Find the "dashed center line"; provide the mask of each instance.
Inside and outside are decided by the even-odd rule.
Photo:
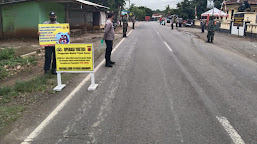
[[[170,47],[165,41],[164,43],[171,52],[173,52],[173,51]]]
[[[227,132],[231,138],[234,143],[235,144],[245,144],[245,143],[241,137],[233,127],[228,120],[224,117],[217,117],[219,116],[216,117]]]

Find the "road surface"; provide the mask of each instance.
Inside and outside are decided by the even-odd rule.
[[[190,144],[227,144],[231,143],[240,144],[257,144],[257,63],[252,60],[199,39],[190,33],[173,30],[166,26],[161,26],[155,22],[146,22],[140,24],[119,46],[112,55],[112,59],[118,63],[112,68],[108,68],[101,66],[96,73],[96,80],[100,87],[94,92],[89,92],[86,90],[90,83],[89,81],[83,84],[81,89],[78,89],[71,99],[65,103],[59,111],[53,112],[54,116],[50,117],[49,121],[44,121],[44,123],[26,139],[24,143],[39,144],[144,144],[177,144],[181,143]]]

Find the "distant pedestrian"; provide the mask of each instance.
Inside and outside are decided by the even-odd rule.
[[[133,24],[132,28],[135,29],[135,24],[136,20],[134,15],[132,18],[132,22]]]
[[[205,27],[206,25],[204,20],[202,18],[201,20],[201,25],[202,33],[204,33]]]
[[[213,43],[215,31],[215,27],[214,16],[212,16],[211,15],[210,20],[208,24],[208,33],[207,37],[208,41],[207,42]]]
[[[115,37],[113,22],[112,23],[114,15],[111,13],[109,13],[108,16],[108,20],[106,22],[105,27],[105,31],[103,39],[105,42],[107,47],[106,50],[105,56],[106,62],[105,66],[108,67],[112,67],[113,64],[115,64],[115,62],[111,61],[111,54],[113,46],[113,41]]]
[[[162,23],[162,18],[160,18],[159,20],[160,22],[160,26]]]
[[[128,23],[127,14],[125,14],[123,18],[123,37],[126,38],[127,37],[127,33]]]
[[[55,46],[46,46],[45,49],[45,57],[44,72],[46,75],[49,72],[51,64],[52,62],[52,74],[56,74],[56,61]],[[57,17],[55,12],[50,12],[49,17],[50,20],[47,21],[42,24],[60,24],[57,21]],[[40,35],[40,32],[37,33]]]
[[[178,28],[178,25],[179,21],[177,17],[175,20],[176,24],[176,28]]]
[[[121,16],[119,20],[120,24],[120,27],[122,27],[122,22],[123,16]]]
[[[173,18],[169,21],[171,21],[171,29],[173,30],[174,29],[173,24]]]

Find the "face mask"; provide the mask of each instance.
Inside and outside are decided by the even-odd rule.
[[[54,22],[56,21],[56,18],[50,18],[51,21]]]

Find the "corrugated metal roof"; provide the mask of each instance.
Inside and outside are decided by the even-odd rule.
[[[227,4],[239,4],[243,3],[245,1],[247,0],[239,0],[239,3],[238,2],[238,0],[227,0],[226,3]],[[249,4],[257,4],[257,0],[248,0]]]
[[[84,0],[75,0],[78,2],[88,5],[99,7],[107,9],[109,9],[109,7],[104,6],[91,2]]]
[[[102,5],[101,5],[91,2],[84,0],[69,0],[72,1],[70,2],[75,1],[88,5],[102,8],[108,9],[110,8]],[[0,5],[8,4],[15,3],[23,2],[30,1],[37,1],[35,0],[6,0],[2,1],[0,0]],[[70,1],[66,1],[56,0],[53,2],[68,2]],[[44,0],[40,0],[42,1],[44,1]],[[39,0],[37,0],[39,1],[41,1]]]

